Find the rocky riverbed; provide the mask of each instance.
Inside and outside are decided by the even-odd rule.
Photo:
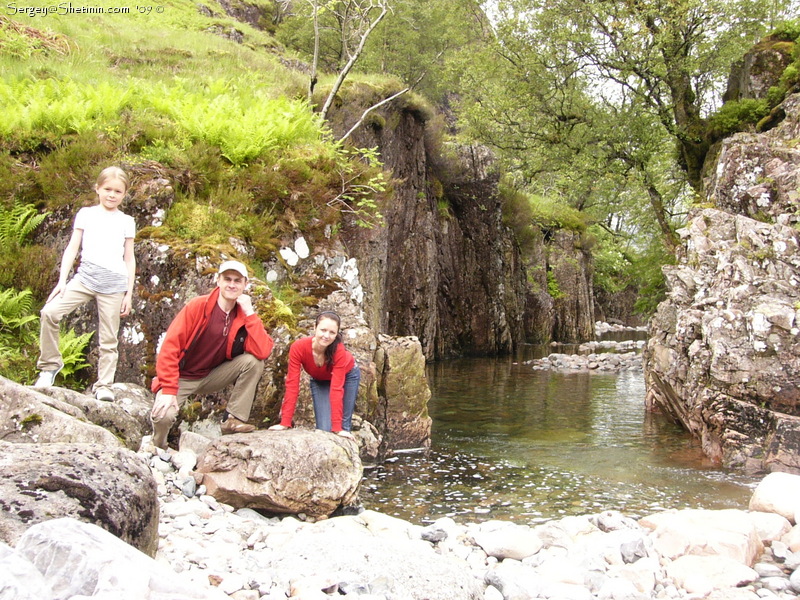
[[[642,360],[642,351],[646,343],[644,340],[631,339],[622,341],[598,340],[586,342],[579,345],[570,353],[554,352],[545,357],[525,362],[536,370],[581,371],[612,372],[629,371],[641,371],[643,367]],[[623,335],[630,334],[632,338],[643,332],[645,328],[627,327],[622,325],[597,322],[595,328],[597,337],[610,332]]]
[[[800,511],[800,477],[777,473],[780,479],[754,495],[756,511],[740,510],[667,512],[636,521],[617,512],[564,518],[531,527],[501,520],[461,525],[446,517],[424,527],[368,510],[356,515],[340,516],[314,522],[294,517],[266,517],[247,509],[234,510],[207,495],[189,496],[191,474],[194,460],[190,452],[153,455],[139,452],[149,462],[158,482],[161,511],[157,560],[203,587],[210,585],[235,600],[299,598],[309,599],[340,595],[363,600],[388,600],[396,598],[481,598],[485,600],[516,600],[542,598],[565,600],[624,600],[704,598],[748,600],[797,598],[800,591],[800,528],[774,511],[788,503]]]
[[[154,560],[97,525],[70,517],[47,519],[30,526],[13,548],[0,543],[0,598],[18,600],[67,599],[140,600],[284,600],[324,600],[338,595],[357,600],[770,600],[798,599],[800,580],[800,475],[769,473],[756,488],[748,506],[741,509],[663,511],[636,519],[614,511],[552,520],[534,525],[496,520],[461,525],[447,516],[428,524],[414,524],[370,510],[315,520],[302,515],[269,517],[247,508],[235,510],[192,485],[196,458],[192,450],[157,452],[146,445],[137,453],[143,467],[150,465],[160,509],[157,548]]]

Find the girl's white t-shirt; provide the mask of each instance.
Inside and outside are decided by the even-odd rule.
[[[83,229],[81,251],[81,269],[90,266],[83,263],[88,263],[122,277],[122,291],[125,291],[125,284],[128,274],[124,260],[125,238],[135,238],[135,223],[134,219],[118,210],[110,211],[99,205],[81,208],[75,218],[74,229]]]

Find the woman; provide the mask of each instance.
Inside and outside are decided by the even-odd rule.
[[[317,429],[333,432],[352,439],[351,420],[355,406],[360,378],[360,371],[352,354],[344,347],[340,331],[341,318],[334,312],[325,311],[316,316],[314,335],[296,340],[289,349],[289,362],[285,385],[286,389],[281,412],[281,422],[269,429],[280,430],[291,428],[299,392],[301,368],[308,373]]]

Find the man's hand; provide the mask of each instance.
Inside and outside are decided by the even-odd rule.
[[[158,419],[164,417],[168,409],[173,405],[176,411],[179,409],[176,395],[159,393],[156,397],[151,413],[151,414],[154,419]]]
[[[252,300],[250,296],[246,294],[241,294],[236,301],[242,309],[245,316],[248,316],[255,313],[254,306],[253,308]]]

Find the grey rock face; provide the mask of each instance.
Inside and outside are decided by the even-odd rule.
[[[0,438],[6,442],[25,443],[73,442],[80,443],[95,443],[110,447],[122,446],[122,442],[110,431],[89,421],[84,411],[80,408],[62,400],[57,397],[67,395],[83,396],[65,390],[51,391],[52,396],[42,393],[38,390],[23,386],[4,378],[0,377],[0,397],[4,398],[0,406]],[[112,405],[102,407],[100,402],[91,397],[83,397],[82,403],[85,407],[94,406],[86,412],[96,412],[114,416],[112,420],[117,423],[128,421],[122,411]]]
[[[685,246],[677,266],[665,267],[669,298],[660,305],[650,324],[650,338],[644,354],[648,407],[665,411],[701,440],[706,454],[723,465],[754,471],[779,471],[800,472],[800,388],[796,376],[800,363],[800,302],[800,237],[795,227],[800,177],[800,157],[791,142],[800,134],[800,95],[795,94],[784,102],[787,119],[765,135],[739,134],[725,141],[708,188],[710,199],[720,208],[695,211],[681,234]]]
[[[110,448],[92,444],[57,443],[45,444],[13,444],[0,442],[0,540],[13,545],[31,525],[59,517],[70,517],[98,525],[147,554],[154,556],[157,549],[159,508],[155,482],[147,465],[132,451],[122,448]]]

